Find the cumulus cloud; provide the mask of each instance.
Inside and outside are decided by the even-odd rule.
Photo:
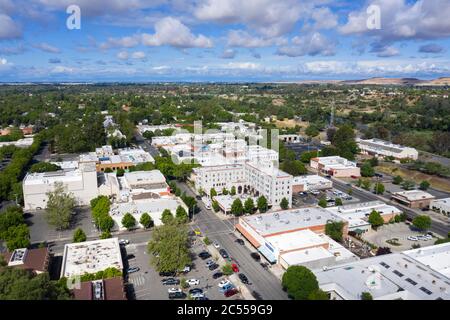
[[[134,59],[138,59],[142,60],[146,58],[146,56],[145,52],[141,51],[135,51],[137,52],[133,52],[131,56]]]
[[[269,38],[259,37],[250,35],[247,31],[241,30],[232,30],[228,32],[227,39],[227,46],[232,47],[243,47],[248,48],[267,47],[275,45],[282,45],[287,44],[287,39],[281,37]]]
[[[335,43],[329,40],[324,36],[317,32],[304,36],[297,36],[292,39],[292,46],[287,46],[278,48],[277,54],[291,57],[295,57],[307,55],[313,56],[317,55],[330,56],[335,54]]]
[[[61,74],[72,73],[76,70],[74,68],[63,66],[57,66],[50,70],[52,71],[49,72],[56,74]]]
[[[428,44],[420,46],[419,51],[419,52],[426,53],[440,53],[444,51],[444,49],[442,46],[435,44]]]
[[[5,14],[1,13],[0,14],[0,40],[21,38],[22,36],[22,30],[19,24],[18,24],[9,16]]]
[[[224,50],[220,57],[223,59],[231,59],[235,58],[236,54],[236,51],[232,49],[227,49],[225,50]]]
[[[301,15],[302,11],[302,6],[298,1],[292,0],[280,0],[276,1],[268,0],[203,0],[195,9],[194,14],[199,20],[230,24],[239,23],[244,24],[264,35],[267,37],[277,37],[291,31]]]
[[[382,43],[372,43],[372,48],[370,51],[370,52],[375,53],[377,53],[377,56],[380,57],[391,57],[399,55],[400,53],[398,49],[394,47],[386,45]]]
[[[142,34],[142,44],[149,46],[160,46],[167,45],[179,48],[192,48],[194,47],[209,48],[213,46],[212,40],[200,34],[198,35],[194,35],[189,28],[177,19],[170,17],[166,17],[155,23],[155,34]]]
[[[343,34],[367,34],[376,36],[385,41],[391,41],[409,39],[428,39],[441,38],[450,36],[450,7],[447,0],[435,0],[431,1],[421,0],[414,2],[403,0],[370,0],[361,10],[350,12],[348,16],[346,24],[342,25],[338,30]],[[369,5],[376,5],[380,7],[381,21],[381,30],[369,30],[366,25],[368,16],[366,10]]]
[[[35,48],[48,53],[61,53],[61,50],[58,48],[47,43],[43,42],[37,44],[31,45]]]
[[[133,35],[131,36],[127,36],[120,38],[111,38],[113,37],[108,38],[106,42],[101,43],[99,46],[100,49],[107,49],[120,47],[121,48],[129,48],[134,47],[139,45],[141,40],[141,36],[139,35]]]
[[[122,52],[118,52],[117,57],[118,59],[123,60],[128,60],[129,56],[128,52],[126,51],[120,51]]]
[[[314,23],[313,28],[318,29],[330,29],[336,27],[338,24],[338,17],[336,14],[332,13],[330,9],[326,7],[321,7],[312,11],[311,16],[311,17],[314,21]]]

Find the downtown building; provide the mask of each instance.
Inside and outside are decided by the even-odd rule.
[[[414,148],[404,146],[396,144],[386,141],[378,139],[369,139],[365,140],[361,139],[357,139],[357,143],[361,153],[378,157],[392,157],[397,160],[406,159],[418,160],[418,151]]]

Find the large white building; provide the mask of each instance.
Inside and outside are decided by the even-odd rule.
[[[360,169],[355,162],[350,161],[344,158],[337,156],[331,156],[327,157],[322,157],[312,158],[310,161],[310,166],[318,171],[318,173],[322,173],[336,177],[349,177],[353,176],[358,177],[360,176]]]
[[[103,271],[108,268],[115,268],[123,272],[123,263],[118,238],[110,238],[108,239],[98,240],[76,243],[66,244],[64,248],[64,252],[61,273],[61,277],[65,277],[69,278],[86,274],[95,274],[96,272]]]
[[[431,209],[440,213],[450,216],[450,198],[446,198],[442,199],[436,199],[431,201],[430,206]]]
[[[319,190],[330,189],[332,188],[332,181],[318,175],[303,175],[294,177],[292,182],[293,188],[293,193],[299,192]]]
[[[195,184],[196,190],[202,190],[208,194],[213,187],[219,194],[225,187],[228,191],[234,186],[238,194],[252,194],[256,196],[265,196],[269,205],[278,206],[284,197],[289,201],[289,206],[291,206],[292,200],[292,176],[276,168],[271,162],[267,163],[261,163],[247,162],[243,164],[239,164],[216,166],[195,168],[191,177]]]
[[[369,292],[374,300],[450,300],[450,242],[445,244],[437,245],[397,253],[378,256],[336,266],[313,270],[319,283],[320,288],[329,294],[331,299],[342,300],[360,300],[363,292]]]
[[[396,144],[387,141],[376,139],[367,139],[369,140],[358,139],[357,142],[358,146],[362,153],[379,157],[393,157],[398,160],[403,159],[407,159],[418,160],[418,151],[414,148],[404,146]]]
[[[98,196],[97,175],[96,169],[94,163],[80,163],[79,168],[71,171],[62,171],[39,173],[28,173],[25,177],[23,181],[24,209],[29,210],[42,209],[46,207],[48,199],[47,193],[54,190],[55,183],[62,183],[66,191],[73,194],[78,205],[88,205],[92,199]]]

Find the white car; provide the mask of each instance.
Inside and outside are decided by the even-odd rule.
[[[204,293],[193,293],[195,294],[191,294],[191,298],[203,298],[205,297]]]
[[[218,249],[219,247],[220,249],[220,246],[218,242],[216,241],[214,241],[213,244],[214,247]]]
[[[409,236],[408,235],[407,240],[414,241],[418,241],[419,239],[415,236]]]
[[[168,288],[168,293],[177,293],[177,292],[181,293],[183,291],[179,288],[170,288],[169,290]]]
[[[191,286],[194,286],[199,285],[200,281],[197,279],[190,279],[185,282]]]
[[[226,286],[231,285],[231,282],[227,279],[220,281],[218,285],[221,289],[223,287]]]
[[[125,239],[120,239],[119,242],[120,245],[126,245],[130,243],[129,240]]]

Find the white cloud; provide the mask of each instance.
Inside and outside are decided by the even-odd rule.
[[[311,18],[315,21],[313,27],[316,29],[330,29],[336,27],[338,24],[338,18],[336,14],[332,13],[330,9],[326,7],[322,7],[320,8],[314,9],[311,14]]]
[[[282,45],[287,44],[287,40],[281,37],[269,38],[257,37],[250,35],[247,31],[241,30],[232,30],[228,32],[227,39],[227,46],[232,47],[243,47],[248,48],[267,47],[275,45]]]
[[[61,53],[61,51],[60,49],[49,44],[44,42],[36,44],[34,44],[33,47],[42,51],[50,53]]]
[[[139,45],[141,40],[141,36],[139,35],[131,35],[133,36],[128,36],[120,38],[111,38],[113,37],[108,38],[106,42],[100,44],[99,48],[102,49],[107,49],[119,47],[124,48],[129,48],[134,47]]]
[[[230,69],[234,69],[251,70],[257,70],[261,68],[261,65],[257,63],[249,62],[231,62],[227,64],[223,67]]]
[[[167,45],[179,48],[192,48],[194,47],[209,48],[213,46],[213,41],[203,35],[194,35],[188,27],[175,18],[167,17],[158,21],[155,25],[155,34],[142,34],[142,44],[149,46],[160,46]]]
[[[7,60],[4,58],[0,58],[0,65],[6,65],[7,64]]]
[[[360,10],[351,12],[348,16],[347,23],[338,29],[343,34],[367,34],[375,36],[385,41],[392,41],[406,39],[424,39],[441,38],[450,36],[450,7],[447,0],[435,0],[431,1],[421,0],[414,2],[403,0],[371,0]],[[375,5],[379,6],[381,15],[381,30],[369,30],[366,25],[368,16],[366,10],[369,5]]]
[[[232,49],[227,49],[225,50],[224,50],[220,57],[223,59],[231,59],[235,58],[236,54],[236,51]]]
[[[145,52],[141,51],[135,51],[137,52],[133,52],[131,56],[134,59],[141,59],[141,60],[146,58],[146,56]]]
[[[0,40],[9,39],[16,39],[21,37],[22,35],[22,31],[20,26],[9,16],[5,14],[1,13],[0,14]]]
[[[335,43],[329,40],[324,36],[317,32],[304,36],[297,36],[292,39],[293,46],[280,47],[277,51],[277,55],[283,55],[291,57],[295,57],[307,55],[313,56],[317,55],[330,56],[335,54]]]
[[[396,48],[389,46],[387,46],[376,55],[379,57],[390,57],[399,55],[399,50]]]
[[[128,60],[129,56],[128,52],[126,51],[120,51],[122,52],[118,52],[117,57],[118,59],[123,60]]]
[[[75,69],[70,67],[62,66],[57,66],[52,69],[51,70],[50,72],[55,74],[59,74],[72,73],[76,70]]]
[[[203,0],[196,8],[194,14],[198,19],[205,21],[211,21],[229,24],[240,23],[245,25],[267,37],[277,37],[291,31],[304,10],[303,6],[298,1],[292,0],[280,0],[276,1],[268,0]]]

